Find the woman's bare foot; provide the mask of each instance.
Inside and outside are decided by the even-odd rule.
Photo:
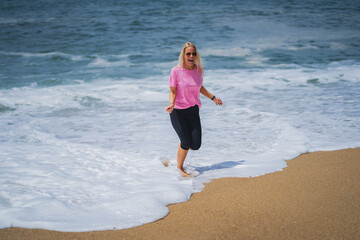
[[[192,177],[192,175],[185,172],[183,168],[179,168],[178,166],[178,168],[180,171],[183,177]]]
[[[168,167],[170,164],[170,162],[168,158],[165,158],[161,159],[162,164],[166,167]]]

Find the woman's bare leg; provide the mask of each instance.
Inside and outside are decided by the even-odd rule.
[[[189,150],[185,150],[181,148],[180,143],[179,146],[177,157],[177,161],[178,163],[177,167],[181,172],[184,177],[189,176],[184,170],[183,167],[184,162],[186,158],[188,151]]]

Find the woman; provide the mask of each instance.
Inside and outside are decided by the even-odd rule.
[[[179,62],[178,66],[173,68],[170,75],[170,79],[169,83],[170,89],[169,99],[170,103],[166,108],[166,110],[170,115],[171,122],[180,140],[177,156],[177,166],[184,177],[190,176],[184,171],[183,165],[189,149],[198,150],[201,145],[201,126],[199,114],[199,108],[202,106],[199,98],[200,93],[213,101],[217,105],[223,105],[222,101],[209,92],[203,85],[203,70],[201,57],[197,50],[196,46],[188,41],[183,47],[179,56]]]

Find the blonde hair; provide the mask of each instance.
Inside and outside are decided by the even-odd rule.
[[[196,46],[193,43],[189,42],[188,42],[184,44],[180,53],[178,62],[178,66],[184,67],[184,57],[186,49],[186,48],[191,47],[193,47],[194,48],[196,52],[196,56],[195,63],[197,67],[197,71],[201,70],[202,75],[204,71],[202,65],[202,60],[200,55],[198,51],[197,50]]]

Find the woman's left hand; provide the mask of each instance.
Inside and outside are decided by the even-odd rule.
[[[223,104],[222,100],[216,97],[213,99],[213,102],[217,105],[223,105]]]

